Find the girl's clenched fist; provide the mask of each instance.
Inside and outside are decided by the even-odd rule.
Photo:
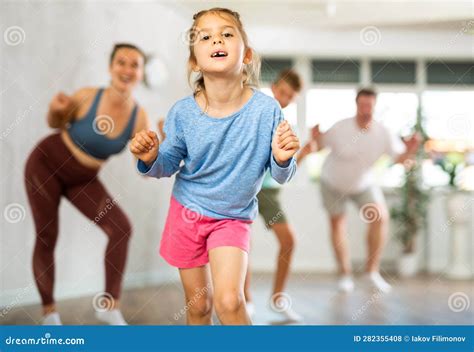
[[[157,134],[153,131],[146,130],[142,130],[135,135],[130,144],[130,151],[133,153],[135,157],[143,161],[146,165],[150,165],[154,162],[158,155],[159,147],[159,140]]]

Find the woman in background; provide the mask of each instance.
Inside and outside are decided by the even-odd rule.
[[[109,157],[122,151],[136,132],[148,128],[149,122],[145,111],[134,100],[131,93],[143,77],[145,58],[144,52],[132,44],[116,44],[111,54],[109,68],[111,78],[110,85],[105,88],[82,88],[70,97],[60,92],[51,100],[47,119],[49,126],[57,131],[44,139],[37,145],[28,158],[25,169],[25,185],[34,220],[36,232],[36,240],[33,255],[33,273],[42,300],[44,325],[62,325],[61,320],[56,308],[53,293],[55,278],[54,252],[58,236],[59,219],[58,214],[59,206],[62,196],[66,198],[82,213],[101,228],[108,237],[108,242],[105,253],[105,293],[107,311],[96,312],[97,319],[112,325],[127,325],[119,308],[120,293],[132,228],[126,215],[107,191],[98,177],[98,172]]]

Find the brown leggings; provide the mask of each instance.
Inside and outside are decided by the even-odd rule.
[[[116,202],[108,193],[97,177],[98,170],[85,167],[75,159],[62,140],[60,134],[54,134],[47,137],[39,143],[28,158],[25,169],[25,185],[34,220],[36,232],[36,240],[33,256],[33,272],[43,305],[54,304],[53,294],[55,275],[54,252],[58,236],[58,213],[61,197],[64,196],[80,211],[103,230],[108,237],[108,242],[105,253],[105,291],[111,295],[114,299],[118,299],[120,295],[122,279],[127,257],[128,245],[132,230],[129,220]]]

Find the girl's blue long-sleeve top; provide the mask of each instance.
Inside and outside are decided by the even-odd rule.
[[[283,118],[279,104],[272,98],[255,89],[252,96],[240,110],[225,118],[214,118],[203,113],[192,95],[177,102],[168,113],[164,127],[166,138],[159,148],[158,158],[148,167],[140,159],[137,164],[138,171],[144,175],[158,178],[169,177],[178,171],[172,193],[175,199],[184,206],[205,216],[218,219],[230,219],[253,220],[257,213],[258,202],[256,196],[261,187],[265,171],[269,169],[272,176],[278,183],[283,184],[292,178],[296,170],[296,163],[293,157],[283,165],[279,165],[272,156],[271,145],[272,139],[277,127]]]

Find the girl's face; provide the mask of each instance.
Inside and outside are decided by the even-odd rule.
[[[238,74],[243,72],[243,64],[249,63],[251,59],[251,50],[246,49],[241,34],[233,22],[225,15],[218,15],[210,13],[202,16],[196,25],[196,36],[194,44],[194,52],[196,60],[194,67],[194,71],[200,71],[204,74]]]
[[[121,91],[130,91],[142,80],[143,76],[144,57],[136,50],[128,48],[119,48],[115,54],[109,69],[112,81],[112,86]]]

